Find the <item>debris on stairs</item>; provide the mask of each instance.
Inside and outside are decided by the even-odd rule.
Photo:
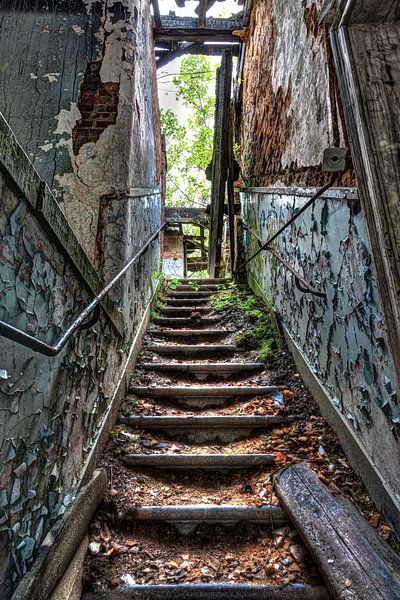
[[[321,479],[338,491],[338,486],[350,486],[353,496],[359,484],[348,466],[342,452],[292,367],[268,370],[255,353],[237,345],[234,334],[241,325],[235,315],[231,319],[214,312],[209,301],[225,282],[217,280],[196,280],[196,291],[188,279],[172,290],[167,290],[149,329],[137,370],[103,462],[111,480],[107,496],[91,527],[91,541],[86,561],[85,599],[124,599],[263,600],[328,600],[340,596],[322,567],[321,571],[329,587],[329,592],[318,569],[322,564],[309,541],[308,529],[292,513],[308,515],[287,500],[290,469],[302,469],[296,464],[280,473],[283,466],[309,459]],[[298,490],[293,490],[293,503],[306,498],[300,485]],[[282,363],[290,363],[289,355],[282,352]],[[279,500],[273,488],[274,475],[275,479]]]

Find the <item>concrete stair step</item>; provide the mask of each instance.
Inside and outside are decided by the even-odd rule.
[[[221,316],[212,316],[210,317],[202,317],[193,319],[186,317],[181,318],[161,317],[157,317],[153,318],[152,323],[159,326],[163,327],[174,328],[181,328],[194,327],[198,328],[205,327],[203,328],[211,327],[218,324],[220,322]]]
[[[219,291],[222,284],[214,283],[210,283],[208,284],[197,284],[196,288],[195,288],[191,285],[187,284],[183,284],[179,285],[174,290],[178,292],[195,291],[208,292],[215,293]]]
[[[200,285],[219,284],[224,284],[233,281],[232,279],[222,278],[192,278],[188,277],[190,278],[180,278],[179,280],[180,284],[185,285],[192,283]]]
[[[208,362],[201,363],[199,362],[195,363],[191,362],[171,363],[157,362],[159,363],[142,363],[141,366],[147,371],[153,371],[161,373],[173,373],[179,376],[192,376],[199,380],[203,380],[209,377],[216,378],[227,378],[234,375],[241,375],[245,376],[249,373],[253,373],[264,369],[263,363],[246,363],[216,362],[212,363]]]
[[[162,399],[178,397],[183,398],[208,398],[212,397],[235,398],[245,398],[257,396],[267,396],[274,392],[286,389],[284,386],[212,386],[208,385],[200,386],[160,386],[129,386],[129,392],[141,397],[151,397],[157,399]]]
[[[204,298],[208,299],[212,294],[210,291],[177,291],[168,289],[165,293],[165,296],[173,298],[182,299],[199,299]]]
[[[288,523],[287,516],[281,507],[273,505],[266,505],[261,507],[253,506],[219,505],[178,505],[174,506],[155,506],[129,507],[117,516],[123,521],[158,522],[174,525],[182,535],[190,535],[200,524],[211,525],[222,525],[230,528],[241,522],[248,522],[276,528],[285,527]]]
[[[262,416],[232,416],[228,415],[216,416],[141,416],[131,415],[120,419],[119,422],[135,428],[150,431],[161,431],[170,435],[185,435],[191,442],[202,443],[220,441],[224,443],[228,443],[249,437],[254,431],[265,430],[278,426],[284,425],[296,420],[296,417],[288,417],[268,415]]]
[[[150,329],[149,332],[153,336],[165,338],[186,338],[184,339],[205,338],[210,339],[221,338],[234,333],[235,332],[231,330],[217,329],[176,329]]]
[[[205,357],[208,356],[212,358],[219,354],[232,354],[245,351],[244,349],[240,348],[233,344],[221,344],[197,345],[175,344],[149,344],[145,346],[147,350],[161,355],[176,356],[201,356]]]
[[[180,298],[168,297],[166,301],[164,302],[164,306],[177,307],[190,307],[203,306],[207,306],[209,299],[207,298]]]
[[[330,600],[331,596],[325,587],[299,584],[293,584],[282,587],[275,585],[264,586],[240,584],[213,583],[215,584],[187,584],[165,585],[133,585],[124,588],[90,594],[86,592],[83,596],[83,600]]]
[[[190,317],[194,313],[209,314],[211,311],[211,307],[207,306],[185,307],[175,307],[163,305],[158,307],[158,310],[162,315],[174,317]]]
[[[235,469],[245,469],[254,468],[262,466],[270,466],[275,464],[275,454],[128,454],[121,457],[122,462],[130,467],[143,468],[183,470],[196,470],[221,471],[226,472]]]

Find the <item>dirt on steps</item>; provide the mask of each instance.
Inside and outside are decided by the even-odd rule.
[[[242,523],[231,530],[218,526],[200,525],[190,536],[184,537],[168,524],[133,523],[121,522],[117,516],[129,506],[155,506],[202,504],[261,506],[279,503],[272,487],[272,474],[283,466],[306,460],[333,493],[342,493],[356,504],[367,518],[392,545],[396,546],[391,530],[374,507],[363,485],[353,472],[334,434],[320,415],[318,409],[297,373],[290,354],[283,348],[273,364],[266,365],[263,371],[222,380],[199,382],[185,375],[155,373],[138,367],[132,379],[132,385],[150,386],[209,385],[282,385],[285,389],[267,396],[236,400],[220,407],[199,410],[178,406],[172,398],[168,401],[128,395],[121,409],[121,416],[136,415],[296,415],[298,420],[287,425],[256,432],[249,438],[224,444],[197,443],[182,436],[135,430],[120,422],[112,433],[100,466],[107,470],[110,482],[106,498],[92,522],[90,530],[90,544],[85,566],[85,590],[95,592],[133,584],[216,583],[250,583],[256,585],[303,583],[321,584],[321,579],[294,529],[288,526],[272,532],[270,528]],[[122,463],[121,456],[128,454],[210,454],[271,453],[277,455],[274,466],[225,473],[193,471],[160,471],[149,469],[133,470]],[[222,326],[227,329],[247,328],[253,324],[233,309],[224,316]],[[206,362],[201,358],[189,360],[156,355],[148,351],[145,343],[140,362]],[[228,358],[215,355],[213,362],[257,362],[257,351],[248,350]],[[221,343],[232,344],[234,337],[229,333]],[[155,341],[150,328],[146,342]]]

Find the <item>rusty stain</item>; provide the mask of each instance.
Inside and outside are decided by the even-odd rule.
[[[322,23],[320,23],[320,11],[315,3],[313,3],[309,6],[307,6],[307,0],[302,0],[302,5],[304,8],[304,21],[307,31],[307,36],[312,36],[317,39],[321,37],[324,31],[324,27]]]
[[[83,78],[77,104],[82,117],[76,124],[72,133],[74,155],[78,155],[81,147],[88,142],[96,143],[99,139],[102,133],[110,126],[116,123],[118,113],[119,95],[119,83],[112,82],[102,83],[100,73],[102,61],[96,61],[88,64],[87,69]]]

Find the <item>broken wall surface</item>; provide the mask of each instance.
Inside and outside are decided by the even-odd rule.
[[[78,314],[158,230],[161,224],[161,196],[158,188],[160,138],[149,3],[141,0],[64,2],[55,0],[0,2],[0,111],[5,113],[12,127],[0,116],[0,320],[53,345]],[[73,336],[59,356],[50,359],[0,336],[0,572],[1,598],[8,598],[24,574],[32,568],[33,562],[48,535],[60,521],[92,466],[104,426],[116,401],[117,385],[123,390],[128,376],[127,370],[156,289],[151,274],[160,270],[159,241],[157,237],[103,302],[99,323]]]
[[[101,234],[102,217],[99,213],[102,198],[114,195],[128,195],[131,188],[158,188],[160,178],[159,165],[160,141],[154,63],[151,58],[152,38],[149,2],[145,0],[71,0],[0,0],[0,109],[40,175],[50,186],[89,257],[96,260],[96,240]]]
[[[400,508],[400,450],[399,437],[400,411],[396,391],[395,377],[374,276],[371,254],[363,216],[355,190],[340,188],[327,192],[274,242],[273,248],[317,290],[326,293],[326,299],[300,291],[292,274],[268,252],[264,251],[248,264],[250,283],[271,300],[287,332],[305,361],[309,370],[325,390],[334,409],[343,417],[340,427],[347,427],[353,436],[355,445],[360,444],[384,485],[388,485],[394,503]],[[312,190],[286,188],[282,190],[271,188],[260,192],[241,192],[243,222],[264,242],[302,207],[312,194]],[[252,233],[244,231],[244,242],[249,258],[259,247],[258,240]]]
[[[240,143],[242,175],[247,187],[273,185],[278,181],[284,185],[322,185],[328,181],[329,176],[322,174],[320,169],[324,148],[347,145],[343,124],[342,111],[328,37],[323,25],[319,24],[322,1],[296,0],[285,2],[278,0],[260,0],[254,3],[247,34],[244,66],[242,74],[242,110],[240,118]],[[354,170],[350,166],[338,181],[338,185],[355,185]]]

